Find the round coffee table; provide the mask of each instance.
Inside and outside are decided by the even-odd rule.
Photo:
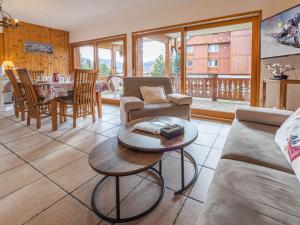
[[[198,136],[198,131],[197,127],[190,122],[179,118],[171,117],[151,117],[135,120],[125,125],[121,126],[118,132],[118,139],[121,144],[131,149],[141,152],[156,153],[160,152],[160,153],[169,151],[180,150],[181,154],[181,189],[175,192],[175,194],[181,193],[189,187],[196,181],[197,177],[197,164],[194,158],[188,152],[184,151],[184,148],[194,142]],[[167,139],[160,135],[157,135],[137,130],[132,127],[137,123],[154,120],[167,124],[176,124],[180,125],[184,127],[184,134],[180,136],[171,139]],[[185,185],[184,168],[184,156],[186,156],[192,163],[194,167],[194,175],[192,179]],[[159,164],[160,172],[161,170],[161,161]]]
[[[120,223],[132,221],[140,218],[144,216],[153,210],[160,202],[164,194],[165,187],[163,178],[161,175],[161,171],[157,171],[154,166],[161,161],[163,154],[162,152],[150,153],[140,152],[129,149],[119,143],[116,137],[108,140],[96,146],[93,150],[89,155],[89,163],[92,168],[97,172],[106,176],[99,181],[99,182],[95,187],[92,193],[91,202],[92,207],[95,213],[101,218],[109,222],[116,223]],[[152,206],[142,213],[139,214],[132,217],[125,218],[121,218],[120,213],[120,182],[119,178],[125,176],[133,175],[146,170],[150,170],[160,179],[161,183],[161,192],[159,197],[155,203]],[[115,177],[116,183],[116,218],[109,217],[100,212],[97,207],[95,203],[95,197],[102,183],[110,176]]]

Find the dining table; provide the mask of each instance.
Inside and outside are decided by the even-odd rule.
[[[33,85],[39,98],[45,99],[44,100],[44,102],[50,102],[51,108],[52,125],[52,129],[53,131],[57,130],[57,98],[60,97],[70,96],[74,88],[74,81],[70,80],[51,81],[45,80],[47,81],[33,81]],[[97,80],[96,83],[96,100],[98,111],[98,117],[100,118],[102,115],[102,103],[101,92],[102,92],[109,89],[108,83],[102,80]]]

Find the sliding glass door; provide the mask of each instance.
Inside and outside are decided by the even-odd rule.
[[[103,81],[104,85],[104,90],[102,94],[103,99],[118,100],[122,91],[122,86],[123,84],[122,77],[126,75],[126,42],[126,35],[121,35],[123,36],[112,37],[96,40],[86,44],[78,44],[73,47],[74,55],[74,69],[97,69],[99,73],[98,79]]]
[[[192,113],[206,116],[217,117],[228,119],[232,119],[234,115],[234,110],[237,105],[248,105],[255,106],[259,105],[259,35],[261,14],[258,12],[257,14],[253,13],[246,14],[226,18],[220,18],[215,21],[213,19],[163,28],[154,29],[143,31],[133,33],[133,76],[168,76],[172,78],[174,92],[183,93],[193,97]]]
[[[153,34],[140,37],[136,40],[136,49],[135,53],[136,59],[136,64],[135,70],[136,76],[166,76],[172,78],[174,91],[179,92],[181,91],[180,85],[181,71],[181,32],[175,32],[173,33],[167,33]]]
[[[224,112],[234,112],[236,105],[249,105],[251,95],[252,37],[252,23],[242,23],[242,24],[223,26],[205,29],[191,29],[186,32],[186,78],[186,85],[185,89],[187,94],[193,97],[193,108],[200,109]]]

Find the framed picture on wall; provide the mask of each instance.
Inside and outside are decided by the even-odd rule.
[[[24,46],[25,53],[42,53],[53,54],[53,45],[51,44],[46,44],[35,42],[29,41],[25,41]]]
[[[300,54],[300,35],[299,31],[300,15],[300,4],[296,6],[273,16],[262,21],[261,26],[261,58],[268,58],[298,54]]]

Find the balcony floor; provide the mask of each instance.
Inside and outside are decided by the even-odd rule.
[[[230,112],[234,112],[237,105],[249,105],[249,102],[233,101],[221,101],[223,100],[214,101],[210,100],[212,99],[194,98],[193,99],[193,103],[192,107],[196,109],[202,109],[215,111]],[[109,93],[104,93],[103,92],[102,97],[109,99],[115,99],[119,100],[120,98],[118,93],[116,96],[116,98],[113,94]]]
[[[235,107],[239,105],[249,105],[249,102],[230,101],[220,101],[222,100],[214,101],[210,100],[212,99],[207,99],[193,98],[193,102],[192,107],[196,109],[202,109],[215,111],[230,112],[235,112]]]

